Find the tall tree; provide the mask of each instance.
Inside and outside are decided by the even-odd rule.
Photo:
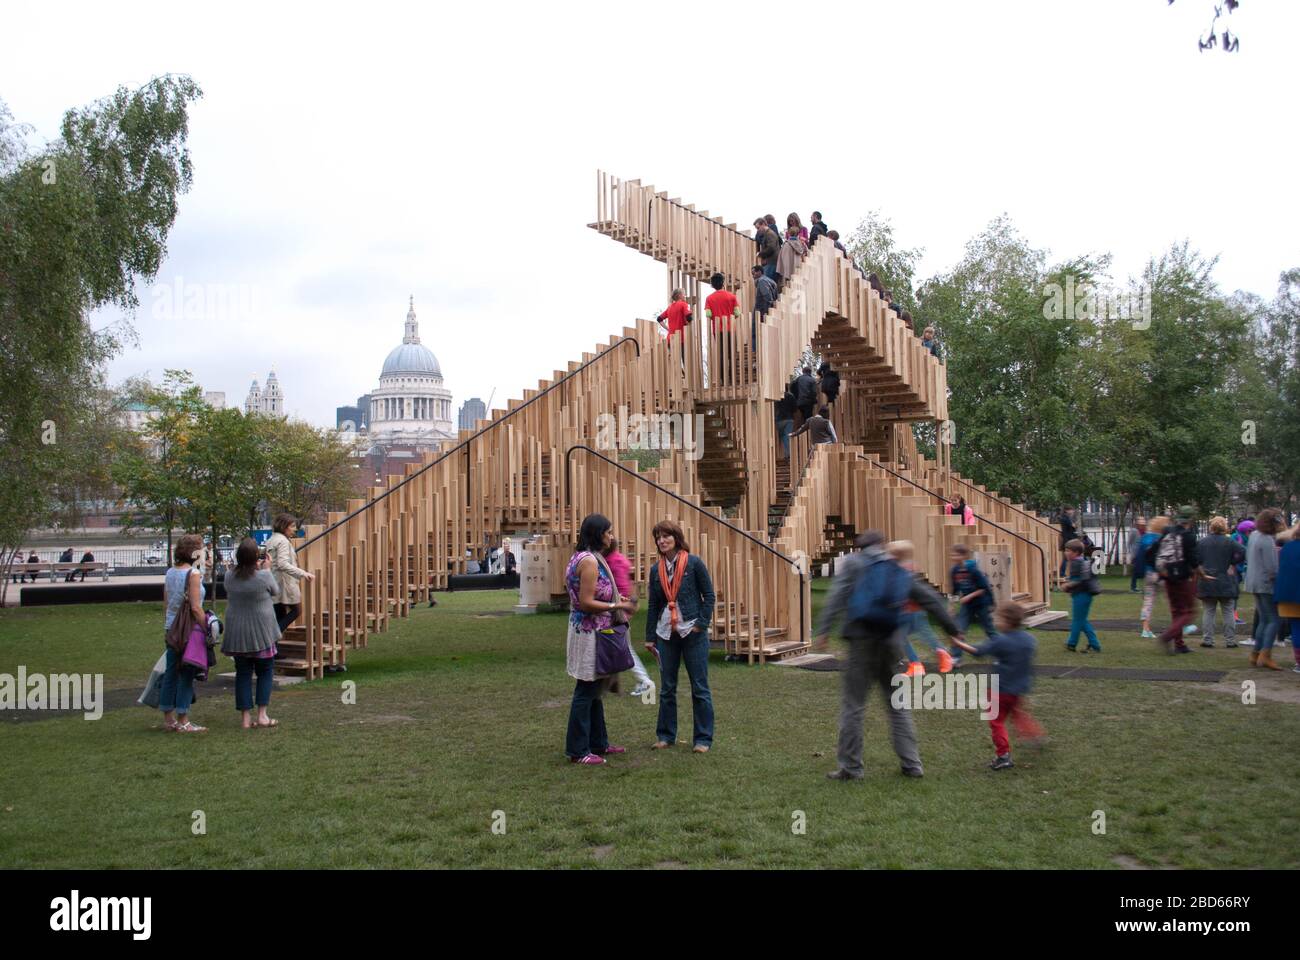
[[[1294,268],[1281,274],[1277,294],[1270,304],[1253,295],[1239,295],[1236,299],[1237,308],[1251,321],[1247,346],[1233,371],[1240,412],[1239,428],[1243,461],[1242,495],[1254,507],[1277,506],[1291,512],[1300,507],[1300,406],[1300,268]]]
[[[263,499],[271,513],[286,512],[306,522],[321,522],[327,511],[342,508],[348,498],[355,496],[357,471],[348,448],[341,442],[334,431],[321,430],[304,423],[273,418],[258,418],[266,460],[266,483]]]
[[[1091,326],[1085,314],[1076,308],[1053,310],[1052,289],[1091,283],[1104,271],[1105,261],[1078,259],[1047,270],[1045,252],[1031,247],[1006,217],[1000,217],[968,244],[964,257],[952,271],[924,283],[919,293],[918,316],[939,330],[948,357],[949,409],[957,428],[952,462],[957,470],[1013,499],[1044,509],[1084,498],[1098,486],[1098,478],[1090,465],[1095,454],[1096,440],[1079,413],[1085,386],[1080,377]]]
[[[125,531],[142,528],[166,530],[167,556],[171,554],[172,532],[180,524],[189,495],[181,468],[186,461],[186,452],[198,429],[201,415],[206,407],[200,387],[194,384],[188,371],[167,370],[160,386],[143,379],[130,382],[121,389],[122,404],[134,406],[142,412],[145,419],[137,434],[139,443],[122,450],[113,465],[113,476],[120,489],[120,496],[128,509],[121,519]]]
[[[869,274],[876,273],[884,288],[890,291],[894,301],[911,312],[916,313],[915,278],[917,263],[924,252],[923,248],[901,248],[895,239],[892,222],[875,209],[861,220],[846,244],[849,256]]]
[[[163,77],[135,91],[120,89],[111,97],[65,115],[59,137],[37,153],[27,148],[25,128],[14,124],[8,109],[0,109],[0,476],[23,478],[17,492],[0,497],[0,548],[19,544],[31,527],[50,523],[55,509],[54,485],[68,465],[58,446],[60,437],[72,437],[94,414],[85,400],[102,386],[98,370],[132,333],[127,324],[94,330],[86,319],[95,308],[112,303],[131,311],[137,305],[136,284],[154,277],[165,254],[166,238],[176,216],[178,198],[190,185],[192,173],[187,147],[188,105],[202,93],[188,77]]]

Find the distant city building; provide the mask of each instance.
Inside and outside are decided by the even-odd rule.
[[[360,401],[365,401],[367,430],[372,448],[405,448],[415,450],[431,450],[439,443],[453,437],[451,392],[443,385],[442,371],[435,355],[421,343],[412,296],[406,317],[403,341],[388,354],[381,370],[378,387]]]
[[[244,408],[246,413],[256,413],[283,418],[287,416],[285,402],[276,373],[273,368],[268,375],[265,389],[260,388],[258,381],[254,379],[246,399]]]
[[[487,413],[486,406],[480,398],[475,397],[467,400],[460,408],[458,422],[459,429],[475,429],[477,420],[487,419]]]
[[[371,395],[366,394],[358,398],[355,405],[336,407],[336,429],[342,431],[350,426],[350,430],[354,432],[363,433],[368,431]]]
[[[132,402],[125,405],[122,411],[122,418],[125,426],[136,433],[143,430],[148,421],[157,416],[158,410],[140,402]]]

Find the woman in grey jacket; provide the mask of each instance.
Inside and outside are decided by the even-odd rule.
[[[1250,535],[1246,550],[1247,571],[1244,586],[1246,591],[1254,594],[1259,619],[1254,634],[1254,648],[1249,659],[1251,664],[1275,670],[1283,669],[1273,661],[1271,653],[1278,631],[1279,617],[1273,593],[1279,566],[1275,535],[1283,526],[1281,513],[1275,508],[1262,510],[1256,518],[1254,531]]]
[[[250,536],[241,541],[235,555],[236,562],[228,568],[224,581],[227,597],[226,619],[222,653],[234,659],[236,666],[236,707],[240,710],[243,728],[276,726],[278,722],[267,715],[272,684],[276,642],[280,636],[272,601],[279,593],[279,587],[269,569],[269,560],[259,558],[259,547]],[[256,701],[258,711],[256,721],[252,717],[253,698],[252,679],[255,672],[257,678]]]
[[[1235,638],[1235,607],[1239,589],[1236,574],[1236,565],[1242,562],[1245,553],[1241,546],[1227,537],[1228,521],[1223,517],[1214,517],[1210,522],[1210,533],[1199,542],[1197,550],[1204,576],[1197,583],[1198,596],[1203,604],[1202,647],[1214,647],[1214,629],[1216,608],[1222,611],[1222,630],[1226,647],[1233,648],[1237,646]]]

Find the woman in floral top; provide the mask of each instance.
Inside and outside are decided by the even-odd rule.
[[[575,552],[566,569],[565,579],[571,606],[567,643],[567,671],[576,681],[566,735],[566,752],[571,762],[587,765],[605,764],[604,754],[624,753],[626,748],[609,744],[604,717],[602,697],[608,686],[609,678],[596,676],[596,631],[611,628],[613,611],[621,609],[631,615],[636,601],[620,597],[606,566],[596,558],[608,549],[613,539],[610,521],[599,513],[585,518],[581,526]]]

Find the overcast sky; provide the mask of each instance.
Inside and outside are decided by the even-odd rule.
[[[663,303],[663,267],[593,232],[596,168],[644,181],[742,226],[759,213],[820,210],[845,235],[872,208],[892,218],[899,242],[925,248],[922,277],[951,268],[968,239],[1005,211],[1032,242],[1059,257],[1111,251],[1120,279],[1181,238],[1219,259],[1218,283],[1272,297],[1280,270],[1299,265],[1296,103],[1300,2],[1245,0],[1229,20],[1241,52],[1196,51],[1213,14],[1212,0],[1086,0],[709,3],[220,4],[13,4],[6,7],[0,97],[43,138],[55,137],[62,111],[163,73],[189,73],[206,91],[190,117],[194,188],[182,200],[156,290],[145,290],[134,322],[140,341],[112,362],[111,379],[179,366],[235,403],[275,365],[292,414],[320,425],[333,424],[334,408],[375,387],[384,355],[401,340],[408,296],[414,294],[423,342],[436,353],[455,403],[496,390],[495,407]]]

